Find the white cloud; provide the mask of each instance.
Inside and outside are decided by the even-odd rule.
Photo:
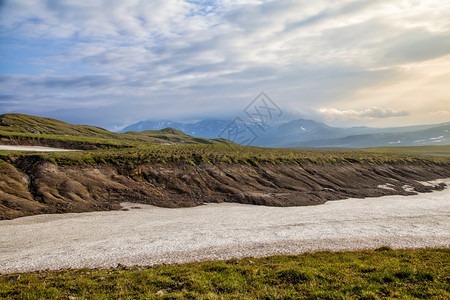
[[[0,23],[2,27],[12,30],[15,34],[38,37],[68,37],[76,35],[80,38],[86,38],[115,39],[137,41],[149,38],[152,34],[165,35],[175,34],[182,28],[186,28],[186,17],[194,7],[194,5],[182,0],[146,1],[130,0],[126,1],[106,0],[76,1],[65,0],[57,1],[29,0],[6,0],[4,6]]]
[[[401,111],[397,111],[390,108],[371,107],[361,110],[340,110],[333,108],[321,108],[317,110],[317,113],[323,116],[328,120],[351,120],[366,119],[381,118],[396,117],[405,116],[409,115],[409,112],[403,110]]]
[[[1,102],[5,109],[27,110],[34,93],[48,97],[52,106],[35,102],[33,110],[48,111],[50,106],[63,111],[68,103],[85,103],[89,98],[100,106],[108,102],[99,99],[114,99],[114,103],[118,103],[114,118],[120,118],[125,105],[132,104],[136,106],[127,110],[128,118],[142,118],[142,111],[151,111],[145,119],[164,115],[169,118],[174,106],[191,114],[208,114],[225,111],[238,112],[244,107],[243,101],[250,101],[262,90],[270,92],[286,110],[293,109],[327,107],[321,114],[331,118],[378,119],[404,112],[401,107],[407,107],[412,116],[421,111],[415,106],[409,107],[408,99],[403,95],[408,89],[391,84],[409,80],[416,71],[404,69],[404,65],[414,65],[450,54],[450,5],[444,1],[431,0],[417,1],[396,0],[338,1],[325,0],[313,1],[286,0],[266,1],[241,1],[217,0],[203,4],[199,1],[167,0],[155,1],[133,0],[48,1],[30,0],[6,0],[0,12],[0,32],[3,37],[16,41],[19,50],[27,49],[32,55],[17,58],[17,63],[31,64],[37,71],[21,75],[5,75],[0,87],[5,94],[14,95],[14,102]],[[443,104],[442,94],[448,90],[444,82],[433,82],[433,90],[440,91],[425,99],[434,110],[449,110]],[[428,85],[427,81],[416,79],[414,85]],[[379,97],[378,91],[389,91],[390,86],[396,89]],[[347,107],[350,109],[333,111],[329,107]],[[380,103],[378,99],[389,99],[389,103]],[[375,108],[389,106],[392,110]]]

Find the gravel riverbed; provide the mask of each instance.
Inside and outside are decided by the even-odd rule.
[[[0,274],[50,269],[115,266],[119,264],[128,265],[149,265],[165,263],[177,263],[213,259],[223,259],[280,254],[296,254],[304,252],[326,250],[335,251],[374,248],[386,245],[397,248],[450,247],[450,188],[444,190],[410,196],[389,196],[377,198],[355,199],[332,201],[316,206],[290,207],[271,207],[224,203],[203,205],[198,207],[169,209],[139,204],[123,203],[124,210],[119,211],[41,215],[0,221]],[[433,181],[450,185],[450,179]]]

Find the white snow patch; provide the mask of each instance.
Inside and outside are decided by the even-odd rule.
[[[389,144],[398,144],[402,143],[401,140],[396,141],[398,142],[389,142]]]
[[[33,151],[44,152],[63,151],[79,151],[81,150],[66,149],[54,148],[50,147],[34,146],[28,146],[10,145],[0,145],[0,150],[5,150],[24,151]]]
[[[402,188],[407,192],[415,192],[415,190],[412,186],[408,185],[403,185]]]
[[[382,189],[395,190],[394,185],[389,183],[387,183],[383,185],[379,185],[376,187]]]
[[[322,205],[297,207],[272,207],[226,203],[220,204],[209,204],[197,207],[171,209],[124,202],[123,207],[129,210],[118,211],[40,215],[0,221],[0,274],[49,269],[117,266],[117,264],[130,265],[150,265],[166,263],[177,263],[210,259],[225,259],[299,253],[324,250],[335,251],[374,248],[385,246],[397,248],[450,247],[449,221],[450,205],[450,188],[439,191],[408,196],[388,196],[372,198],[330,201]],[[449,184],[450,179],[439,181]]]

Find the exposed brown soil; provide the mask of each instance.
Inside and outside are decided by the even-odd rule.
[[[275,206],[294,206],[322,204],[327,201],[355,197],[371,197],[396,194],[406,195],[415,193],[402,188],[407,184],[419,192],[426,192],[444,187],[423,185],[417,182],[450,177],[450,169],[445,166],[414,165],[408,164],[380,165],[372,165],[356,163],[348,164],[313,164],[300,166],[295,164],[261,164],[254,166],[243,164],[221,164],[217,165],[203,164],[195,166],[183,163],[153,164],[121,167],[104,165],[86,166],[57,166],[47,161],[30,157],[25,157],[11,164],[4,164],[0,169],[0,219],[12,219],[18,217],[46,213],[80,212],[119,209],[122,201],[150,204],[165,207],[187,207],[199,205],[206,202],[231,202]],[[378,188],[387,183],[391,184],[392,189]]]

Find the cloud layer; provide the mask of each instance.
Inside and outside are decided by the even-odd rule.
[[[299,116],[335,121],[368,120],[377,126],[377,120],[387,117],[400,125],[404,123],[446,121],[444,115],[437,121],[435,111],[450,111],[449,103],[450,53],[450,5],[443,1],[370,1],[301,1],[295,0],[257,1],[235,1],[229,0],[203,1],[163,0],[159,1],[121,0],[62,1],[5,0],[0,11],[1,48],[0,103],[1,112],[23,112],[63,118],[68,121],[94,124],[110,127],[150,118],[188,119],[214,116],[229,117],[238,114],[261,91],[265,91],[286,111],[298,112]]]
[[[318,109],[318,113],[325,116],[327,119],[331,120],[335,119],[340,120],[351,120],[364,119],[371,118],[369,119],[380,118],[397,117],[402,116],[406,116],[410,113],[406,111],[396,111],[390,108],[371,107],[360,111],[354,110],[340,110],[333,108],[322,108]]]

